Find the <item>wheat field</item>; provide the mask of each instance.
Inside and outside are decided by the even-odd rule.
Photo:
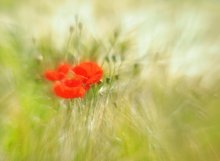
[[[216,0],[78,0],[37,0],[0,0],[0,161],[220,161],[220,20],[220,1]],[[55,96],[51,90],[51,85],[43,78],[43,73],[46,69],[54,67],[63,60],[75,64],[84,61],[94,61],[102,67],[104,75],[100,83],[91,87],[91,88],[82,99],[63,99]]]

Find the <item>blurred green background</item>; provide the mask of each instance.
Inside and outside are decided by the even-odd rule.
[[[0,0],[0,161],[159,161],[220,161],[220,63],[220,1],[216,0],[106,0],[47,0],[16,0]],[[42,78],[43,71],[49,68],[53,68],[58,62],[67,61],[74,64],[86,60],[97,61],[103,68],[105,73],[101,84],[93,88],[83,100],[63,100],[55,97],[51,91],[51,85]],[[72,111],[67,111],[69,106]]]

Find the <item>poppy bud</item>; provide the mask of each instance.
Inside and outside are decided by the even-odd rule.
[[[83,29],[83,26],[81,22],[79,22],[78,26],[80,31],[81,30]]]
[[[74,30],[74,27],[71,25],[69,29],[69,30],[71,34]]]
[[[111,80],[110,78],[106,78],[106,83],[109,84],[110,84]]]
[[[109,64],[110,61],[108,56],[106,56],[105,58],[105,62],[106,60]]]
[[[116,55],[113,55],[112,58],[113,62],[114,62],[118,61],[116,59]]]
[[[119,75],[115,75],[115,79],[118,80],[119,79]]]

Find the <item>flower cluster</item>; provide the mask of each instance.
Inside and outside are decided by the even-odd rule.
[[[65,63],[60,64],[56,69],[52,70],[46,70],[44,73],[44,77],[48,80],[54,82],[53,85],[53,92],[59,97],[67,99],[70,98],[79,98],[84,96],[87,90],[88,91],[92,85],[98,83],[102,77],[103,76],[103,72],[102,68],[95,63],[93,62],[84,62],[75,66]]]

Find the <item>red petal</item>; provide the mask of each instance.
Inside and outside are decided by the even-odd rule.
[[[84,82],[87,82],[89,84],[97,83],[102,78],[103,72],[102,68],[97,65],[96,63],[92,62],[85,62],[83,63],[82,63],[74,67],[73,70],[75,73],[75,74],[83,76],[87,78],[88,79]]]
[[[44,76],[45,78],[51,81],[61,80],[61,79],[65,78],[65,77],[68,72],[70,68],[70,65],[68,64],[63,64],[65,63],[61,64],[56,68],[58,69],[54,70],[49,70],[45,71]]]
[[[66,79],[62,82],[67,86],[70,87],[74,87],[82,85],[82,81],[79,79]]]
[[[70,65],[66,63],[64,63],[60,64],[57,68],[57,71],[61,73],[65,73],[66,74],[69,70],[71,66]]]
[[[102,73],[98,73],[100,74],[97,74],[93,76],[86,81],[86,85],[87,83],[88,85],[98,83],[102,77]]]
[[[47,80],[54,81],[59,80],[59,75],[56,71],[50,70],[48,70],[44,72],[44,76]]]
[[[90,88],[90,85],[86,84],[88,85],[84,85],[86,86],[84,87],[87,92]]]
[[[54,88],[53,89],[55,94],[60,97],[63,98],[76,98],[83,97],[85,94],[85,90],[82,86],[70,87],[66,86],[65,84],[60,82],[56,82],[54,85]]]
[[[86,69],[85,68],[84,70],[82,66],[77,66],[73,68],[73,72],[78,75],[80,75],[87,78],[88,76]]]

